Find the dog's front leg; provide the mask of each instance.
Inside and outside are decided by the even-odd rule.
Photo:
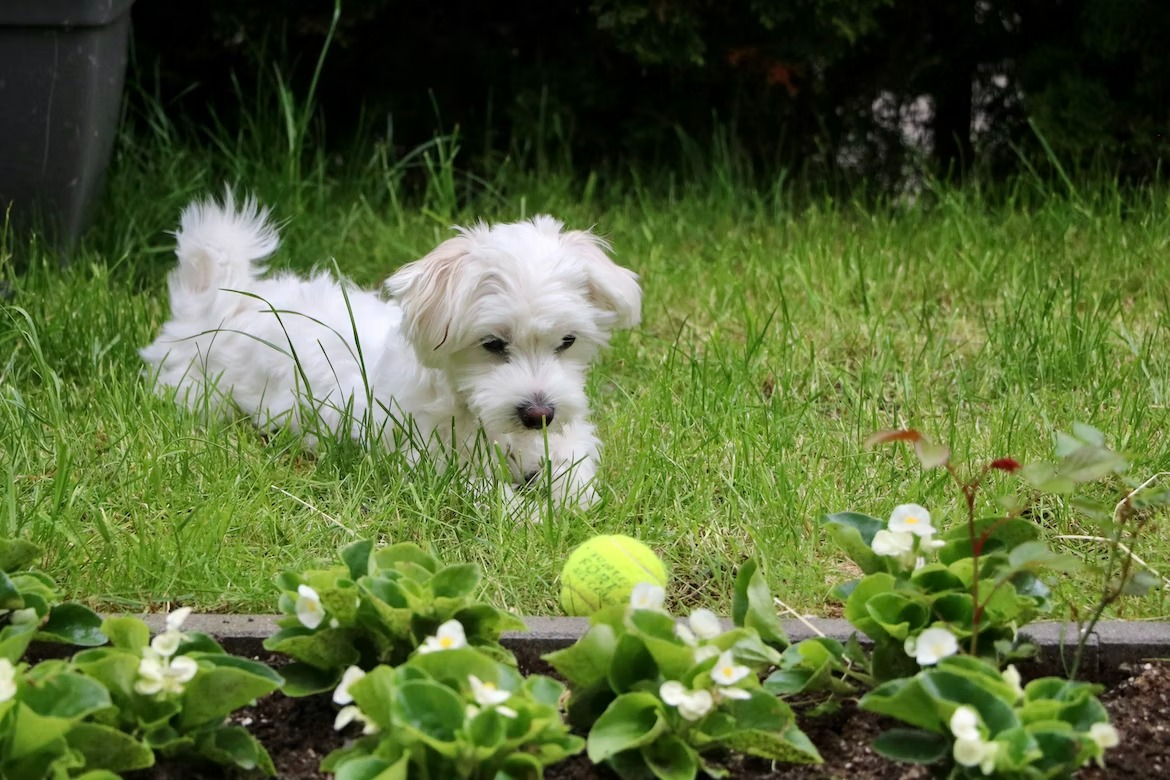
[[[589,424],[564,427],[560,432],[548,435],[548,458],[551,495],[555,506],[561,506],[585,508],[595,503],[598,498],[595,484],[598,456],[598,442]]]

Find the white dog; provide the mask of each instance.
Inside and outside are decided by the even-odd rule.
[[[168,278],[172,315],[155,342],[141,351],[161,387],[176,387],[179,399],[193,408],[233,406],[245,411],[262,429],[284,424],[304,433],[311,447],[325,431],[403,450],[412,463],[424,452],[474,468],[490,478],[506,462],[512,486],[549,485],[557,505],[592,503],[599,448],[584,391],[587,367],[614,330],[638,324],[642,297],[637,275],[611,262],[607,243],[588,231],[564,231],[562,223],[546,215],[513,224],[464,228],[425,257],[401,268],[384,283],[389,300],[319,272],[306,280],[285,272],[263,278],[261,263],[275,251],[280,240],[267,212],[250,199],[237,207],[229,191],[223,203],[197,200],[184,210],[177,239],[178,266]]]

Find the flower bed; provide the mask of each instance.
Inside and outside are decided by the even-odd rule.
[[[1017,500],[995,518],[976,517],[978,495],[991,475],[1022,473],[1030,488],[1068,496],[1080,483],[1116,476],[1128,465],[1089,427],[1058,439],[1059,462],[1025,468],[1005,457],[961,477],[946,452],[914,431],[883,432],[872,441],[909,441],[925,467],[944,468],[956,479],[967,510],[966,522],[941,530],[925,507],[901,503],[886,521],[852,511],[825,516],[824,528],[863,575],[837,587],[850,633],[832,636],[803,621],[810,634],[796,640],[780,618],[756,560],[739,566],[729,622],[702,608],[679,620],[664,611],[665,590],[654,583],[637,584],[626,602],[608,604],[580,623],[574,641],[551,644],[513,633],[526,627],[518,617],[477,599],[482,572],[471,564],[445,564],[410,542],[378,547],[369,540],[345,545],[332,567],[278,575],[280,615],[260,632],[264,656],[196,629],[188,608],[178,609],[151,627],[137,617],[100,617],[80,605],[58,603],[51,579],[22,567],[37,553],[28,543],[6,539],[0,547],[0,776],[107,778],[140,771],[144,777],[213,776],[242,771],[291,777],[333,773],[346,780],[405,778],[657,777],[666,780],[712,777],[914,777],[895,761],[950,777],[1069,777],[1094,764],[1100,771],[1121,737],[1099,695],[1101,672],[1122,659],[1098,621],[1108,604],[1153,584],[1128,552],[1137,533],[1170,499],[1150,481],[1133,485],[1109,513],[1081,499],[1080,507],[1103,514],[1112,545],[1098,609],[1070,636],[1030,637],[1026,627],[1054,607],[1044,577],[1076,567],[1076,559],[1049,550]],[[90,645],[90,649],[29,665],[21,660],[32,639]],[[1160,667],[1113,694],[1159,694]],[[1142,746],[1152,767],[1165,746],[1153,739]],[[1045,662],[1064,673],[1046,676]],[[1114,711],[1133,718],[1123,703]]]

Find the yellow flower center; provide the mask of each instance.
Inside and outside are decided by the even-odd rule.
[[[722,670],[722,675],[725,677],[729,677],[733,676],[734,672],[733,667],[729,666],[725,666]]]
[[[446,649],[450,648],[453,644],[453,640],[449,637],[442,637],[439,641],[440,646]]]
[[[904,522],[908,525],[913,525],[919,523],[919,518],[912,516],[908,516],[910,517],[905,518]]]

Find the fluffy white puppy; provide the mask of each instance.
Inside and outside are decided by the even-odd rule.
[[[183,211],[177,237],[178,266],[168,278],[172,316],[153,343],[140,351],[161,388],[176,387],[179,400],[196,409],[234,407],[248,414],[258,427],[289,426],[304,433],[312,447],[325,432],[401,449],[413,463],[425,453],[470,467],[473,476],[504,474],[513,486],[549,485],[557,505],[592,503],[599,445],[590,421],[585,386],[587,367],[615,329],[633,327],[640,319],[641,291],[635,274],[610,261],[606,242],[587,231],[565,231],[561,222],[544,215],[519,223],[465,227],[426,256],[401,268],[384,283],[388,299],[321,272],[305,279],[286,272],[264,277],[262,262],[276,250],[280,239],[267,211],[250,199],[237,206],[229,192],[222,203],[197,200]]]

